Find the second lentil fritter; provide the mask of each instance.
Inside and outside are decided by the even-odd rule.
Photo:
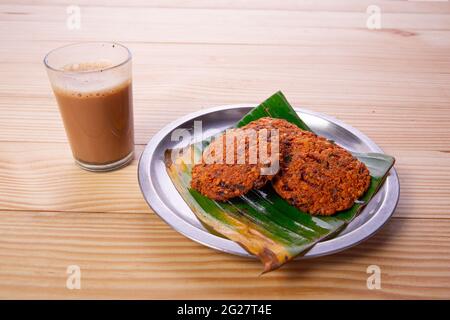
[[[273,186],[277,193],[287,201],[301,210],[312,214],[325,215],[331,215],[339,211],[350,208],[359,197],[363,195],[370,185],[370,177],[369,172],[365,165],[354,157],[347,151],[322,137],[311,134],[303,134],[285,142],[283,148],[283,155],[281,159],[281,168],[280,172],[273,181]]]

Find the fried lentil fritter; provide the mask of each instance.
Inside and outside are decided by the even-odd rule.
[[[274,161],[279,162],[278,145],[272,151],[272,141],[273,137],[269,134],[263,135],[259,135],[259,130],[249,130],[245,128],[230,130],[212,142],[204,152],[201,163],[194,166],[192,172],[191,187],[195,189],[207,197],[215,200],[222,201],[245,194],[250,190],[260,188],[270,181],[277,172],[279,167],[278,165],[275,172],[265,171],[263,169],[269,169]],[[261,156],[259,150],[262,144],[262,136],[267,143],[267,148],[266,157]],[[230,144],[230,141],[234,141],[234,145]]]
[[[368,189],[370,182],[369,172],[365,165],[354,157],[347,151],[323,138],[311,133],[305,133],[284,142],[283,147],[283,154],[281,158],[281,170],[272,183],[277,193],[287,201],[301,210],[312,214],[325,215],[331,215],[339,211],[350,208],[359,197]]]

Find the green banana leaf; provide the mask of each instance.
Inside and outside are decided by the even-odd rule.
[[[205,197],[190,187],[192,164],[194,159],[200,159],[203,148],[209,141],[205,141],[193,144],[182,152],[170,149],[166,151],[165,159],[167,171],[177,190],[198,218],[208,230],[238,243],[246,250],[260,259],[264,266],[263,273],[276,269],[309,249],[321,240],[335,235],[353,219],[376,193],[383,183],[390,169],[394,163],[394,158],[384,154],[370,153],[364,154],[356,153],[352,154],[366,164],[371,174],[371,183],[367,192],[349,209],[338,213],[332,216],[312,216],[292,206],[276,194],[270,185],[258,190],[253,190],[242,196],[231,199],[225,202],[218,202]],[[266,116],[284,119],[305,130],[311,131],[309,127],[303,122],[281,92],[277,92],[272,96],[247,114],[237,123],[236,127],[242,127],[250,122]]]

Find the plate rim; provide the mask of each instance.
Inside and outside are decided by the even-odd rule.
[[[137,174],[140,188],[144,198],[151,209],[164,221],[176,231],[188,238],[196,242],[216,250],[240,256],[252,258],[257,258],[231,240],[214,235],[205,230],[200,229],[192,225],[180,217],[168,207],[164,203],[158,196],[149,173],[154,158],[155,152],[160,142],[171,132],[185,122],[207,114],[227,110],[254,107],[258,104],[231,104],[202,109],[183,116],[167,124],[152,137],[147,144],[139,159]],[[303,254],[296,259],[306,259],[333,254],[357,245],[374,235],[377,231],[381,229],[394,213],[400,197],[400,185],[396,169],[392,167],[382,187],[387,187],[387,200],[385,204],[388,208],[371,217],[368,221],[350,232],[343,235],[334,237],[317,243]],[[301,108],[293,108],[297,113],[315,116],[334,123],[355,135],[376,152],[383,153],[383,150],[364,134],[357,129],[331,116]]]

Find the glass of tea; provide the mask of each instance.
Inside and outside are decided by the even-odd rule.
[[[125,166],[133,159],[134,149],[134,136],[132,90],[132,59],[130,51],[124,46],[118,43],[102,42],[87,42],[73,44],[55,49],[47,54],[44,61],[53,91],[56,98],[75,161],[79,165],[84,169],[91,171],[109,171]]]

